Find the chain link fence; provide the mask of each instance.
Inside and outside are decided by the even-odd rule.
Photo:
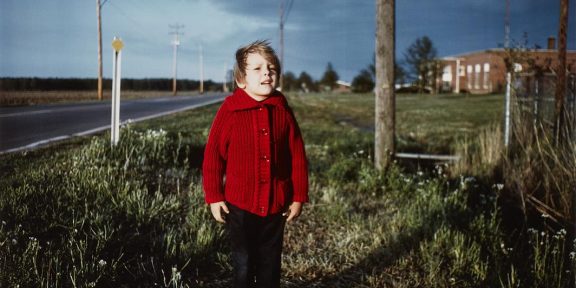
[[[555,112],[555,105],[556,75],[552,73],[534,74],[536,73],[518,73],[513,81],[513,86],[514,96],[516,106],[514,110],[520,113],[520,120],[526,124],[530,123],[525,121],[532,121],[533,124],[541,127],[549,131],[554,130]],[[576,124],[576,74],[570,74],[567,78],[567,85],[564,105],[566,113],[566,126],[570,138],[575,141],[576,131],[575,132]]]

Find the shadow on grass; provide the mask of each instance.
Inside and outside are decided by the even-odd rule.
[[[410,253],[411,250],[417,249],[422,241],[427,241],[431,239],[435,232],[426,227],[421,227],[411,231],[407,231],[398,236],[390,245],[377,248],[360,261],[352,266],[332,275],[322,276],[316,279],[305,281],[288,281],[285,287],[397,287],[397,280],[403,275],[395,275],[392,266],[399,260]],[[367,278],[372,278],[373,283]]]

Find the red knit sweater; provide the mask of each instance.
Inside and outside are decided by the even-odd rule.
[[[296,120],[284,96],[279,92],[275,92],[268,98],[260,102],[253,99],[241,89],[236,89],[232,95],[227,97],[217,113],[211,128],[205,150],[203,166],[203,184],[206,203],[225,201],[251,213],[263,216],[281,212],[292,202],[308,202],[308,167],[302,137]]]

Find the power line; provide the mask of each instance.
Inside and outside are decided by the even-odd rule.
[[[126,13],[122,8],[110,1],[110,5],[116,9],[124,18],[131,22],[134,26],[134,31],[136,31],[143,36],[145,36],[145,38],[149,38],[150,36],[145,26]]]
[[[294,1],[295,0],[289,0],[288,7],[286,10],[284,18],[284,22],[286,22],[287,21],[293,5]]]

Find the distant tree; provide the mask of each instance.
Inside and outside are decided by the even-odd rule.
[[[421,94],[426,86],[434,83],[436,73],[433,72],[436,56],[437,58],[437,51],[432,42],[426,35],[417,39],[407,49],[404,55],[406,63],[409,65],[411,74],[415,79]]]
[[[299,88],[298,82],[294,73],[290,72],[286,72],[283,77],[283,87],[284,91],[297,91]]]
[[[301,72],[298,79],[299,89],[304,92],[315,91],[317,91],[315,82],[311,76],[305,72]]]
[[[368,70],[370,69],[363,69],[353,80],[351,84],[352,91],[358,93],[364,93],[372,91],[374,88],[375,82],[374,84],[373,74]]]
[[[401,66],[397,64],[395,64],[395,83],[398,84],[402,85],[408,82],[408,76],[406,70]]]
[[[337,73],[333,68],[332,64],[329,62],[323,76],[320,81],[320,84],[326,88],[330,90],[334,89],[337,85],[336,83],[339,79],[339,77]]]
[[[408,76],[406,71],[403,66],[399,65],[396,61],[395,66],[395,83],[398,84],[404,84],[409,81],[407,80]],[[375,62],[375,58],[373,58],[373,62],[369,65],[367,69],[369,72],[371,76],[373,81],[375,82],[376,72]]]

